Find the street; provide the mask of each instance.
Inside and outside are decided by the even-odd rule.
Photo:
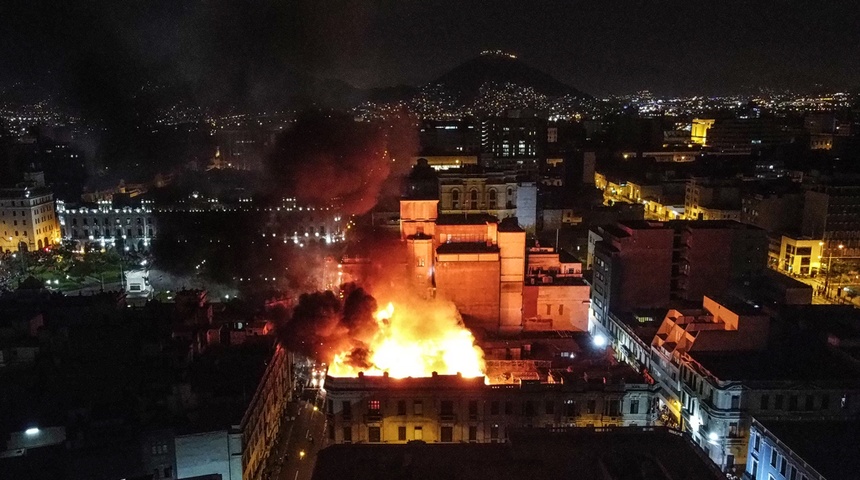
[[[317,390],[311,400],[299,400],[295,420],[288,421],[284,426],[284,430],[273,447],[269,464],[274,478],[281,480],[309,480],[312,476],[318,451],[325,446],[325,431],[326,419],[323,411],[324,395]]]

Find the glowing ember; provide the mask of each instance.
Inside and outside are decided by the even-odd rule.
[[[378,311],[374,315],[378,328],[369,342],[366,357],[361,363],[356,361],[354,352],[347,351],[336,354],[329,368],[329,375],[336,377],[356,377],[360,371],[367,375],[381,375],[386,371],[391,378],[428,377],[434,372],[443,375],[460,373],[465,377],[484,377],[483,351],[474,344],[475,340],[471,332],[463,326],[452,312],[437,312],[426,319],[421,316],[395,315],[394,305],[389,303],[387,307]]]

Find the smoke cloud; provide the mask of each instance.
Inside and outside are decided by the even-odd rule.
[[[415,128],[405,122],[401,125],[383,125],[357,122],[351,117],[341,114],[313,112],[301,115],[290,129],[283,133],[276,143],[268,159],[268,171],[274,192],[294,196],[302,203],[324,206],[332,205],[340,208],[346,214],[363,214],[375,206],[381,194],[399,190],[391,188],[390,183],[399,181],[409,169],[411,158],[417,150],[417,139]]]
[[[309,293],[301,295],[290,319],[279,327],[279,335],[282,342],[287,348],[320,361],[330,362],[335,354],[347,350],[355,351],[358,356],[367,349],[367,341],[371,338],[377,327],[373,314],[377,309],[377,303],[374,297],[355,285],[347,285],[343,290],[345,301],[341,301],[338,295],[331,291]]]
[[[483,370],[483,352],[476,346],[474,337],[464,326],[455,306],[449,302],[421,297],[401,286],[393,289],[382,288],[380,295],[386,305],[383,309],[374,296],[353,284],[347,284],[342,291],[345,299],[342,303],[337,295],[329,291],[302,295],[290,319],[279,329],[282,343],[290,349],[329,364],[329,373],[335,376],[352,376],[362,372],[378,375],[388,371],[394,379],[409,376],[428,376],[433,372],[444,374],[462,373],[468,376],[479,376]]]

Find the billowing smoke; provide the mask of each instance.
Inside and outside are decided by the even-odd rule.
[[[304,114],[278,139],[268,159],[268,171],[275,193],[295,196],[300,203],[322,206],[335,205],[348,214],[364,214],[376,205],[381,193],[388,190],[388,181],[400,179],[409,169],[411,158],[417,150],[416,132],[410,125],[382,125],[356,121],[351,117],[342,114],[313,112]]]
[[[286,347],[301,354],[329,363],[335,354],[347,350],[355,351],[357,356],[367,349],[366,343],[372,336],[376,328],[376,323],[373,315],[377,308],[377,300],[362,289],[348,284],[343,290],[345,300],[343,301],[334,293],[330,291],[309,293],[301,295],[290,319],[279,327],[279,337]]]
[[[430,376],[434,372],[441,374],[462,374],[469,377],[482,376],[484,371],[483,352],[476,346],[474,336],[463,324],[453,303],[423,297],[403,286],[393,289],[382,288],[381,297],[387,305],[381,309],[374,297],[352,283],[343,288],[344,302],[333,292],[319,292],[301,296],[291,318],[280,327],[281,343],[294,351],[327,363],[331,376],[354,376],[361,372],[370,375],[382,375],[385,371],[395,378]]]

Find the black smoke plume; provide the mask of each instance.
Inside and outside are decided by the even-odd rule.
[[[349,363],[366,366],[368,352],[366,343],[376,331],[377,325],[373,315],[378,308],[375,298],[362,289],[349,284],[343,290],[345,300],[341,300],[336,294],[330,291],[310,293],[301,295],[290,319],[279,327],[279,336],[283,344],[289,349],[320,361],[330,363],[335,353],[347,350],[351,351]]]
[[[268,158],[268,171],[274,192],[286,195],[294,195],[300,203],[322,206],[336,205],[346,214],[362,214],[374,207],[383,192],[397,189],[388,187],[389,180],[395,181],[408,171],[412,157],[417,150],[416,131],[410,124],[374,124],[366,122],[357,122],[350,116],[334,113],[311,112],[301,115],[291,127],[280,136]]]

